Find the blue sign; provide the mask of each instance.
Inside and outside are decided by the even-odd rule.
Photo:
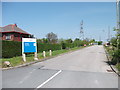
[[[22,52],[24,53],[37,52],[36,39],[30,38],[23,38],[22,41]]]

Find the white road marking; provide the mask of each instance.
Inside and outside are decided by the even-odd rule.
[[[61,70],[60,70],[51,77],[44,82],[40,85],[36,88],[41,88],[43,85],[44,85],[51,80],[60,73],[63,71]],[[36,90],[38,89],[34,89]]]

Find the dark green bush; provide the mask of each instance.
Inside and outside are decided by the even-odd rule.
[[[56,50],[60,50],[61,49],[61,45],[59,44],[54,44],[42,43],[37,43],[37,51],[39,52],[51,50],[53,51]]]
[[[120,50],[115,50],[113,53],[111,62],[113,65],[117,65],[115,64],[120,63]]]
[[[22,43],[21,42],[11,41],[2,41],[2,57],[7,58],[15,57],[16,56],[20,56],[22,53],[22,49],[21,51],[22,45]]]
[[[66,49],[66,43],[63,42],[61,43],[62,49]]]
[[[98,41],[98,45],[102,45],[102,41]]]

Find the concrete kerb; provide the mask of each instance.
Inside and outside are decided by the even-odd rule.
[[[120,73],[118,71],[113,65],[109,64],[112,70],[120,77]],[[109,62],[111,60],[109,55],[106,49],[105,50],[105,46],[104,49],[108,60]]]
[[[79,48],[81,49],[74,50],[64,53],[54,56],[47,57],[42,59],[40,59],[36,61],[31,62],[20,65],[14,67],[2,68],[2,70],[6,70],[18,68],[27,66],[33,64],[47,60],[55,57],[61,56],[66,54],[71,53],[78,50],[82,49],[84,48]]]

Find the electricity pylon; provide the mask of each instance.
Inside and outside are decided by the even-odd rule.
[[[84,40],[84,36],[83,25],[83,19],[80,24],[80,39],[83,40]]]

